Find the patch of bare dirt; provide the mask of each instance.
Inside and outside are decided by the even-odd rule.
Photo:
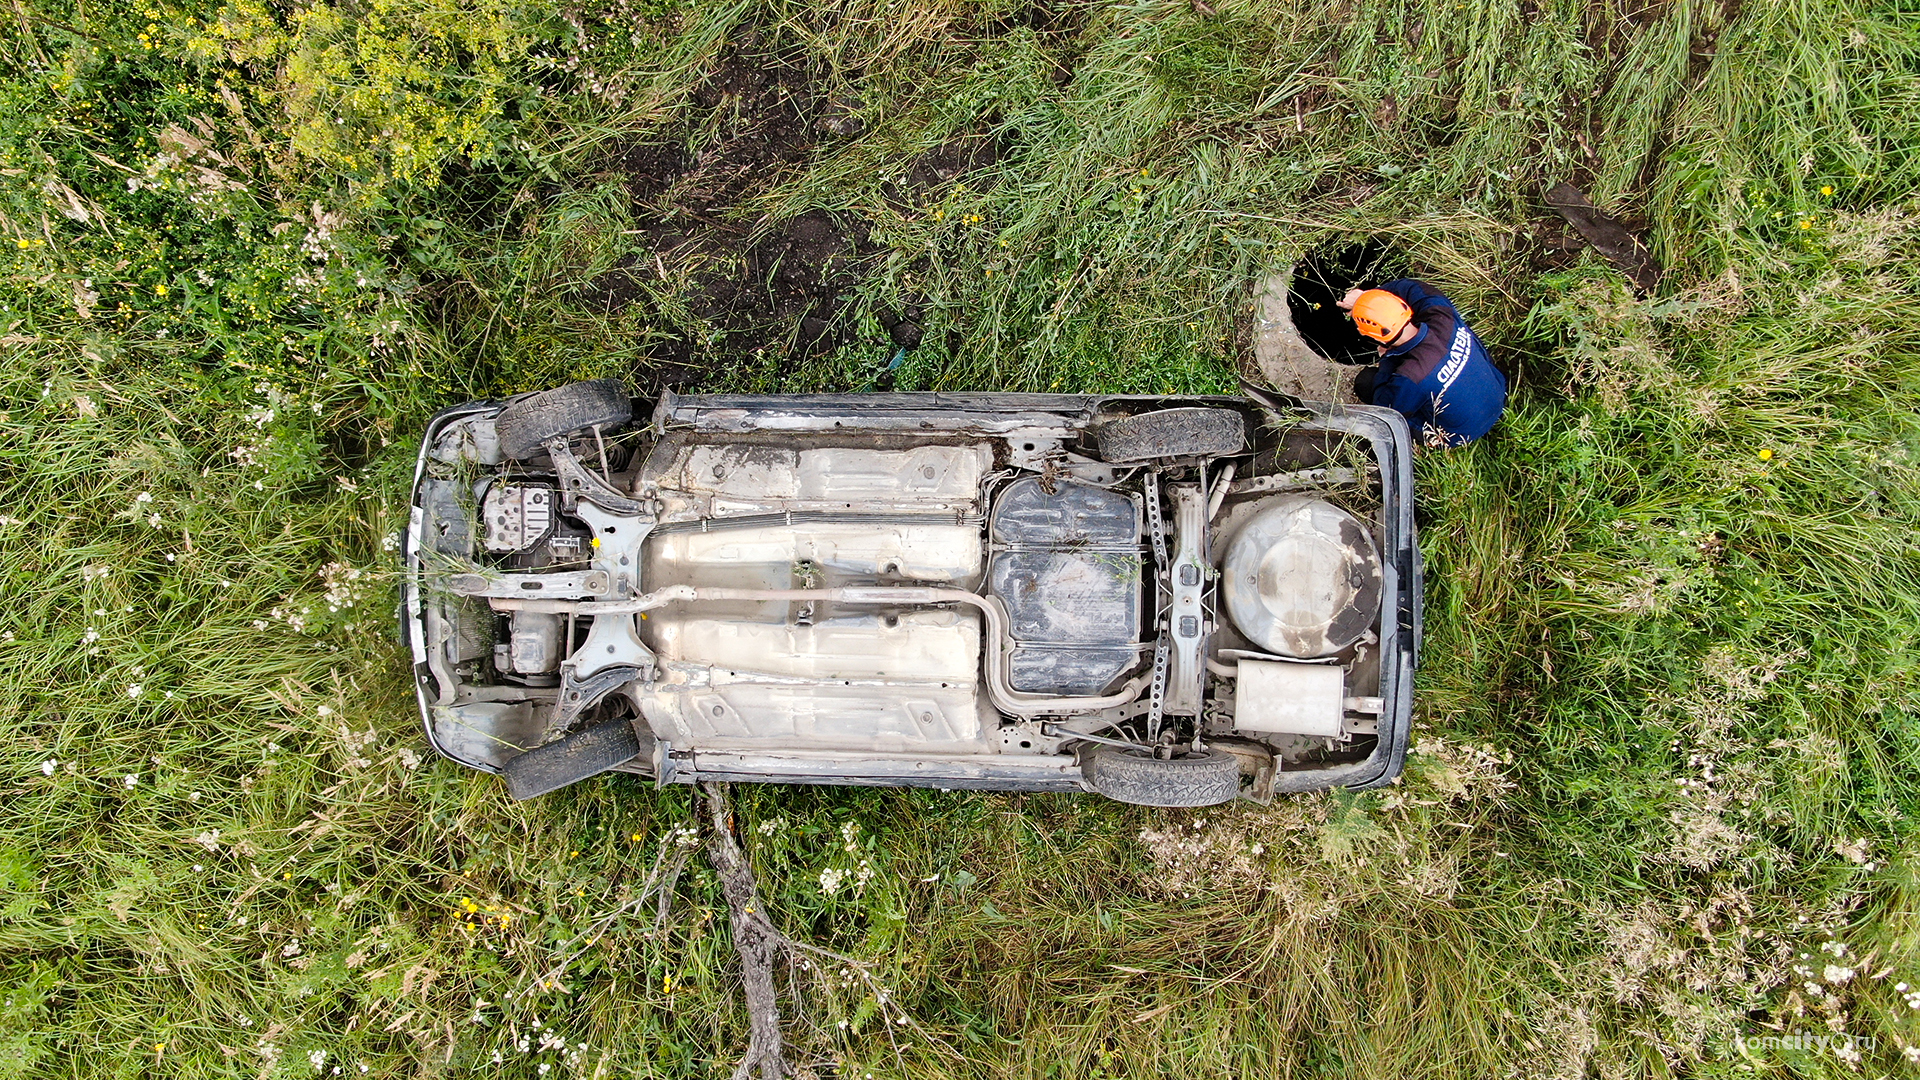
[[[849,341],[855,329],[851,295],[885,249],[871,238],[871,223],[857,216],[814,210],[780,222],[746,220],[737,208],[797,173],[835,144],[860,135],[859,100],[845,91],[828,92],[797,55],[768,54],[751,33],[735,44],[691,96],[695,107],[681,131],[702,133],[699,150],[688,151],[686,136],[667,132],[623,146],[601,161],[600,172],[620,177],[631,197],[632,215],[645,252],[623,261],[583,290],[578,300],[591,309],[613,312],[647,300],[649,285],[670,284],[686,311],[712,330],[705,341],[678,339],[660,342],[653,356],[672,383],[697,377],[694,359],[723,362],[748,355],[805,356],[827,352]],[[988,136],[968,136],[934,148],[882,192],[898,211],[917,209],[960,178],[996,162],[1002,149]],[[895,343],[920,337],[912,315],[879,312]]]

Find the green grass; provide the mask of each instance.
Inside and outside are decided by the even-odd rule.
[[[392,628],[393,555],[414,438],[435,407],[596,374],[657,381],[661,341],[689,339],[699,389],[859,389],[888,355],[877,312],[918,302],[929,332],[900,374],[903,388],[1229,391],[1251,279],[1320,245],[1379,234],[1459,303],[1517,378],[1514,404],[1491,439],[1418,462],[1429,627],[1407,779],[1387,792],[1165,814],[1080,798],[774,787],[735,792],[776,922],[867,967],[797,969],[784,985],[794,1060],[821,1076],[1851,1076],[1833,1050],[1758,1048],[1768,1034],[1871,1037],[1860,1073],[1898,1075],[1920,1031],[1916,868],[1920,756],[1920,273],[1920,23],[1894,3],[1252,3],[1023,6],[990,2],[515,5],[78,5],[26,0],[0,42],[0,581],[0,1074],[27,1076],[694,1076],[729,1070],[746,1037],[723,899],[697,854],[672,881],[669,905],[634,907],[694,821],[687,791],[610,778],[525,805],[426,750]],[[710,151],[737,120],[694,90],[729,55],[784,58],[864,121],[790,170],[757,177],[726,212],[752,236],[813,208],[871,220],[878,254],[852,293],[862,333],[821,358],[718,347],[676,267],[617,313],[579,302],[581,285],[652,254],[616,161],[642,142]],[[1669,276],[1646,300],[1590,255],[1546,256],[1529,238],[1543,184],[1563,177],[1646,228]],[[994,138],[993,164],[920,204],[889,198],[888,180],[958,137]]]

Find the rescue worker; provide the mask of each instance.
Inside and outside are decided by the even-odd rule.
[[[1350,313],[1360,333],[1379,342],[1379,366],[1359,372],[1353,389],[1360,400],[1399,411],[1407,417],[1419,442],[1431,446],[1460,446],[1486,435],[1500,416],[1506,399],[1506,379],[1489,359],[1481,343],[1448,299],[1414,279],[1397,279],[1375,289],[1350,289],[1337,304]]]

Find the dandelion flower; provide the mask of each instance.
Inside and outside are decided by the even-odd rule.
[[[1830,185],[1825,185],[1819,190],[1823,196],[1830,196],[1834,194],[1834,188]]]
[[[1769,461],[1774,457],[1774,452],[1769,448],[1764,448],[1758,451],[1758,458],[1762,461]]]

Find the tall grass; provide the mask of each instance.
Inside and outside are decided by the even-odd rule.
[[[649,250],[611,159],[637,142],[708,151],[725,118],[693,92],[731,50],[798,63],[865,126],[747,188],[729,222],[753,235],[812,208],[870,220],[880,245],[852,317],[918,303],[930,332],[900,374],[903,387],[1180,391],[1231,389],[1248,282],[1319,245],[1377,234],[1455,298],[1517,377],[1515,402],[1491,439],[1418,462],[1429,625],[1408,776],[1389,791],[1171,814],[1065,797],[765,787],[737,796],[766,897],[782,927],[861,963],[796,970],[786,991],[796,1060],[819,1076],[1844,1075],[1854,1064],[1831,1048],[1753,1048],[1763,1035],[1861,1035],[1862,1071],[1892,1076],[1920,1041],[1914,865],[1920,505],[1912,18],[1897,7],[1760,0],[1741,5],[1140,3],[1029,8],[1005,3],[447,8],[419,0],[356,23],[256,5],[154,9],[28,3],[0,46],[0,430],[0,710],[9,796],[0,813],[0,1072],[22,1075],[701,1075],[729,1068],[745,1037],[719,891],[695,858],[664,905],[635,905],[694,824],[686,794],[616,777],[523,805],[425,750],[391,626],[391,550],[419,424],[435,406],[594,374],[654,379],[659,341],[710,339],[676,267],[618,311],[591,302],[593,281]],[[1566,176],[1649,228],[1669,277],[1645,300],[1592,257],[1552,257],[1527,243],[1541,183]],[[702,388],[857,389],[890,351],[872,323],[827,357],[695,353]],[[929,151],[963,137],[995,141],[991,165],[904,206],[888,187]],[[449,47],[398,48],[440,28]]]

